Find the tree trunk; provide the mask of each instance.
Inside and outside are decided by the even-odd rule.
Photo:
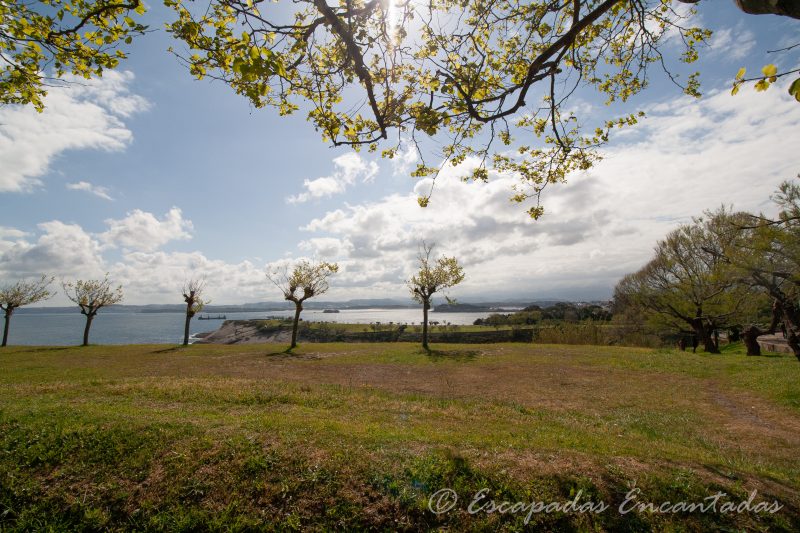
[[[781,15],[796,18],[800,18],[800,1],[796,0],[734,0],[737,6],[743,11],[749,14],[770,14]]]
[[[763,14],[770,14],[786,16],[797,19],[800,18],[800,0],[734,0],[734,2],[739,9],[748,14],[758,15]],[[683,3],[696,4],[700,0],[678,0]]]
[[[296,305],[296,310],[294,318],[292,334],[290,350],[297,346],[297,337],[299,320],[300,314],[302,310],[302,304],[298,302]]]
[[[795,334],[794,330],[789,330],[789,334],[787,338],[787,343],[792,350],[799,362],[800,360],[800,338]]]
[[[90,329],[94,316],[93,314],[86,314],[86,323],[83,336],[83,346],[88,346],[89,342],[89,335]]]
[[[706,331],[703,338],[704,345],[704,349],[707,353],[718,354],[720,353],[718,347],[715,343],[713,338],[711,334]]]
[[[800,338],[797,334],[798,327],[800,327],[800,312],[795,304],[784,296],[780,299],[776,298],[776,302],[775,307],[779,308],[780,312],[783,316],[783,322],[787,330],[787,344],[792,350],[799,362],[800,360]]]
[[[428,313],[430,306],[430,302],[426,299],[423,303],[423,319],[422,342],[422,347],[427,350],[428,348]]]
[[[719,354],[720,352],[715,344],[711,333],[705,326],[701,318],[697,317],[692,322],[692,326],[695,332],[696,337],[698,341],[703,343],[704,349],[707,353]]]
[[[12,313],[9,309],[5,312],[4,325],[4,330],[2,342],[2,347],[7,346],[8,335],[10,322],[10,318]]]
[[[187,308],[185,323],[184,334],[183,345],[186,346],[189,344],[190,322],[193,315],[189,310],[188,306]]]
[[[744,330],[742,337],[747,350],[747,356],[762,356],[760,346],[757,341],[758,336],[762,334],[762,333],[756,326],[752,325],[750,327]]]

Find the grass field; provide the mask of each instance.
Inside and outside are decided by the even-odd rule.
[[[354,530],[524,530],[643,531],[654,530],[800,530],[800,366],[792,355],[748,358],[734,350],[719,356],[615,347],[530,345],[439,345],[429,354],[410,344],[308,344],[287,355],[281,346],[109,346],[39,348],[15,347],[0,351],[0,530]],[[720,491],[728,494],[719,501],[741,502],[757,489],[756,502],[777,500],[784,507],[776,513],[655,513],[645,510],[621,514],[617,508],[635,486],[639,502],[700,502]],[[600,513],[533,513],[526,527],[526,512],[467,512],[474,494],[484,487],[496,502],[565,502],[580,494],[580,503],[604,501],[610,508]],[[428,508],[431,495],[448,487],[460,497],[453,510],[437,515]]]

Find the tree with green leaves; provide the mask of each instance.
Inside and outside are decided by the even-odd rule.
[[[4,310],[4,329],[2,341],[2,346],[5,347],[7,343],[11,316],[17,308],[35,303],[51,298],[54,293],[49,290],[49,286],[52,282],[54,278],[42,275],[40,279],[32,281],[21,281],[11,284],[7,284],[0,288],[0,310]]]
[[[78,280],[74,282],[63,282],[62,286],[67,298],[79,306],[81,312],[86,318],[82,346],[88,346],[90,329],[94,319],[100,309],[121,302],[123,298],[122,286],[113,287],[107,275],[103,280]]]
[[[422,339],[422,345],[424,349],[428,350],[428,313],[431,307],[431,298],[435,293],[443,291],[456,285],[463,281],[465,276],[463,269],[458,263],[455,257],[440,257],[434,260],[431,256],[434,246],[422,242],[418,256],[419,268],[417,273],[408,280],[407,284],[412,298],[423,306]]]
[[[718,329],[737,323],[747,303],[752,301],[753,295],[749,288],[741,286],[729,272],[721,251],[727,248],[728,243],[719,238],[724,235],[715,231],[714,221],[696,220],[693,224],[681,226],[657,244],[654,257],[645,267],[635,273],[624,276],[614,290],[615,307],[635,309],[656,324],[669,326],[680,331],[688,327],[708,353],[719,353],[719,347],[714,332]]]
[[[295,303],[295,308],[290,349],[297,347],[297,335],[300,316],[303,306],[303,302],[310,298],[318,296],[327,292],[329,288],[329,278],[337,272],[339,268],[336,263],[320,262],[314,262],[306,260],[301,260],[289,271],[288,266],[267,274],[269,280],[280,289],[284,296],[285,300]]]
[[[729,275],[740,284],[767,295],[772,301],[772,318],[766,330],[752,323],[743,331],[750,355],[760,354],[757,342],[757,336],[775,332],[779,321],[785,325],[787,333],[787,343],[800,361],[800,181],[784,181],[772,198],[779,211],[776,217],[740,212],[731,212],[723,208],[707,214],[708,218],[715,223],[715,230],[728,245],[714,252],[729,265]]]
[[[204,298],[203,294],[205,290],[205,283],[204,279],[190,278],[184,284],[182,290],[182,295],[186,306],[183,345],[188,347],[189,341],[190,323],[192,318],[204,308],[209,302]]]
[[[119,48],[120,43],[130,44],[133,38],[144,33],[147,28],[132,18],[145,12],[145,6],[141,0],[41,0],[37,1],[5,0],[0,3],[0,104],[32,104],[39,112],[45,108],[43,98],[47,93],[47,87],[64,82],[68,74],[82,80],[102,75],[104,69],[115,69],[127,54]]]
[[[447,164],[457,165],[471,158],[479,162],[465,178],[487,181],[489,169],[520,177],[511,199],[517,201],[536,200],[528,212],[535,219],[543,213],[539,195],[548,184],[563,181],[569,173],[590,168],[600,157],[599,148],[608,141],[611,130],[637,123],[639,112],[600,121],[580,116],[567,103],[578,89],[597,90],[610,102],[625,101],[650,85],[652,67],[666,71],[668,79],[690,95],[699,96],[698,72],[678,72],[677,64],[695,62],[700,45],[708,41],[711,31],[688,25],[689,14],[668,0],[435,0],[431,2],[352,0],[329,3],[325,0],[296,0],[290,9],[278,9],[262,0],[214,0],[197,8],[182,0],[165,0],[179,16],[167,29],[190,49],[182,57],[195,77],[222,80],[257,107],[273,106],[283,115],[307,109],[307,117],[328,143],[375,150],[386,141],[383,156],[394,157],[406,142],[416,149],[420,157],[413,176],[435,176]],[[770,13],[797,18],[797,0],[736,0],[740,8],[749,13]],[[683,48],[675,59],[664,44],[672,37]],[[442,146],[435,154],[442,164],[427,165],[431,146]],[[765,84],[782,74],[769,69],[764,72]],[[423,208],[429,202],[433,189],[418,199]]]
[[[430,2],[351,0],[329,3],[324,0],[301,0],[276,6],[263,0],[214,0],[202,5],[180,0],[164,0],[178,18],[166,24],[169,31],[190,49],[180,56],[194,76],[223,80],[257,107],[274,106],[283,115],[307,109],[307,117],[328,143],[375,150],[384,143],[383,155],[392,158],[406,144],[418,151],[420,163],[412,175],[436,177],[443,166],[478,161],[465,167],[465,178],[487,181],[489,169],[518,176],[511,198],[516,202],[536,201],[527,211],[534,219],[542,215],[541,194],[549,184],[563,181],[572,171],[589,169],[599,158],[612,130],[635,124],[643,114],[632,113],[601,120],[580,116],[568,103],[579,89],[597,90],[609,103],[626,100],[650,85],[653,66],[689,95],[699,96],[698,72],[680,72],[679,62],[690,64],[698,58],[699,46],[710,38],[710,30],[688,26],[688,15],[670,0],[438,0]],[[132,17],[145,11],[141,0],[47,0],[40,2],[11,1],[0,4],[0,103],[31,103],[41,110],[46,86],[70,73],[85,78],[101,75],[104,69],[115,68],[126,53],[117,47],[147,30]],[[800,0],[734,0],[743,12],[799,18]],[[734,77],[733,92],[752,81],[756,90],[766,90],[780,77],[798,73],[798,68],[780,72],[772,62],[756,77],[747,77],[744,68]],[[668,53],[665,43],[672,38],[683,46],[681,54]],[[800,102],[800,78],[791,84],[790,91]],[[430,201],[434,186],[417,200],[424,208]],[[688,5],[699,0],[677,0]]]

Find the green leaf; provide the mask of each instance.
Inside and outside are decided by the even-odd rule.
[[[795,98],[799,103],[800,101],[800,78],[798,78],[791,84],[788,90],[789,94],[795,97]]]

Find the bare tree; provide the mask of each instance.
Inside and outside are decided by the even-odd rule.
[[[308,299],[325,293],[329,288],[328,278],[337,272],[339,267],[336,263],[316,262],[302,260],[295,265],[290,274],[288,267],[276,272],[267,273],[267,278],[281,290],[286,300],[295,303],[295,312],[290,349],[297,347],[297,333],[300,314],[303,308],[303,302]]]
[[[86,323],[83,338],[83,347],[88,345],[90,328],[94,318],[101,308],[121,302],[123,298],[122,286],[112,287],[107,275],[103,280],[80,280],[62,284],[66,296],[80,307],[81,311],[86,317]]]
[[[51,298],[55,294],[48,289],[54,278],[43,275],[39,280],[31,281],[19,281],[15,283],[4,285],[0,290],[0,309],[4,310],[4,315],[5,322],[2,343],[3,348],[7,345],[10,319],[15,309],[27,305]]]
[[[431,298],[433,294],[456,285],[465,278],[463,269],[458,263],[455,257],[440,257],[434,261],[430,257],[435,244],[427,245],[424,241],[420,247],[418,257],[420,269],[407,283],[413,299],[423,305],[423,317],[422,344],[423,348],[428,349],[428,312],[431,307]]]
[[[190,278],[184,284],[182,290],[182,295],[187,306],[186,311],[183,345],[187,346],[189,343],[190,320],[205,307],[209,302],[202,297],[205,290],[205,279],[200,279]]]

